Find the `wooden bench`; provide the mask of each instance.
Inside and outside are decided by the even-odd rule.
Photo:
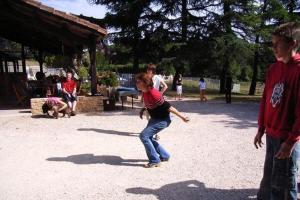
[[[76,110],[78,113],[91,112],[102,112],[104,109],[103,101],[107,99],[107,97],[99,96],[98,96],[78,96],[77,107],[76,105]],[[47,98],[33,98],[30,100],[31,104],[31,111],[32,115],[43,115],[42,106],[45,102]]]

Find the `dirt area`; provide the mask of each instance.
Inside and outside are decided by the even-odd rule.
[[[32,118],[28,110],[18,110],[0,111],[0,199],[19,200],[35,200],[39,199],[48,200],[58,199],[63,200],[75,199],[86,200],[104,199],[108,200],[115,199],[130,200],[134,199],[147,200],[157,199],[162,200],[191,200],[195,199],[208,200],[234,200],[255,199],[258,186],[261,178],[265,149],[256,150],[252,143],[256,130],[256,122],[259,105],[255,103],[234,103],[229,105],[219,101],[210,101],[206,103],[186,99],[178,102],[170,101],[174,106],[190,117],[191,121],[186,124],[174,116],[172,124],[160,134],[160,142],[171,154],[171,160],[158,168],[148,169],[141,167],[147,161],[144,148],[138,137],[140,131],[146,126],[147,120],[140,120],[138,116],[138,109],[127,108],[123,111],[82,114],[69,118],[52,119],[46,118]]]

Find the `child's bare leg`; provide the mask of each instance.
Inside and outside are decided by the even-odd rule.
[[[72,111],[75,112],[76,110],[77,101],[74,101],[72,107]]]
[[[53,116],[56,120],[58,118],[59,110],[57,106],[53,106],[52,111],[53,109]]]

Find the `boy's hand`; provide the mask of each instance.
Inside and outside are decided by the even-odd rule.
[[[140,111],[139,116],[142,120],[143,118],[143,114],[146,109],[147,108],[142,108]]]
[[[285,159],[290,157],[293,149],[293,146],[290,145],[284,142],[281,145],[280,149],[279,150],[275,156],[276,158],[281,159]]]
[[[263,143],[261,139],[263,138],[261,137],[265,134],[262,132],[260,132],[258,131],[254,139],[254,144],[257,149],[259,148],[257,147],[262,147]]]
[[[185,122],[187,122],[191,120],[187,117],[183,117],[182,120]]]

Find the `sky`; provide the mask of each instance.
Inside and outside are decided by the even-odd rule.
[[[90,5],[87,0],[40,0],[41,3],[48,6],[55,8],[57,10],[63,11],[69,13],[78,14],[76,15],[82,14],[86,16],[97,18],[102,18],[105,16],[106,10],[105,6],[94,5]]]

